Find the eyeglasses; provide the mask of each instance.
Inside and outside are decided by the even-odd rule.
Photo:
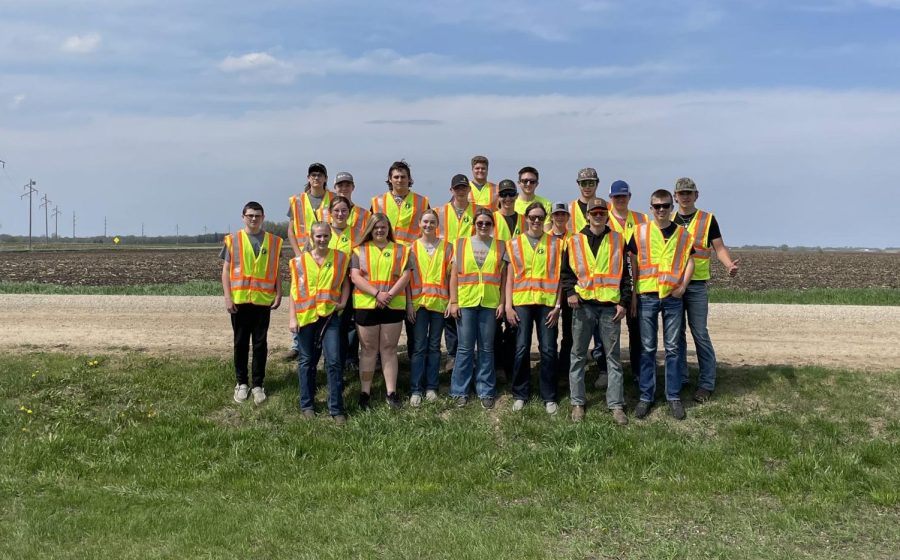
[[[318,172],[313,172],[308,175],[309,178],[314,179],[321,179],[327,176],[322,173]]]
[[[535,179],[520,179],[519,182],[523,184],[537,184],[537,180]]]
[[[262,214],[244,214],[243,216],[248,219],[251,220],[260,219],[264,218]]]
[[[349,209],[345,209],[341,208],[342,209],[335,208],[330,212],[334,215],[342,215],[349,214]]]
[[[663,210],[667,210],[672,208],[672,203],[654,203],[650,205],[654,210],[658,211]]]
[[[513,192],[507,192],[503,193],[499,193],[498,197],[503,198],[513,198],[517,197],[517,193]]]
[[[475,224],[476,227],[488,228],[493,226],[493,222],[487,221],[476,221]]]
[[[529,215],[525,217],[529,221],[537,223],[537,222],[541,222],[545,221],[546,217],[546,216],[542,214],[543,215]]]

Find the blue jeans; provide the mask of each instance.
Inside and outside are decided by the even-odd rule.
[[[553,308],[542,305],[513,306],[519,318],[518,330],[512,380],[512,394],[516,400],[529,400],[531,391],[531,369],[530,356],[532,332],[536,326],[540,355],[540,396],[544,402],[555,402],[557,398],[558,373],[557,368],[557,348],[556,343],[558,335],[557,326],[549,327],[544,324]]]
[[[473,368],[476,394],[481,398],[496,398],[496,374],[494,364],[494,339],[496,323],[496,309],[484,307],[460,308],[461,318],[457,321],[458,331],[458,348],[454,367],[451,378],[450,396],[455,397],[467,397],[473,381]],[[476,342],[478,348],[476,361]]]
[[[427,390],[437,390],[441,353],[440,344],[444,321],[443,313],[430,311],[421,306],[416,312],[414,348],[412,353],[410,366],[411,370],[410,391],[413,395],[421,395]]]
[[[606,351],[606,362],[608,374],[607,405],[609,409],[622,409],[624,405],[624,394],[623,373],[620,358],[620,341],[621,323],[613,321],[617,307],[582,303],[573,313],[573,343],[569,376],[571,405],[586,405],[585,374],[589,345],[593,334],[599,327],[602,338],[602,344]]]
[[[683,318],[679,334],[678,345],[680,356],[679,366],[682,385],[688,381],[686,327],[689,326],[695,346],[699,368],[698,386],[711,392],[715,389],[716,371],[716,357],[707,327],[708,309],[708,289],[706,281],[691,281],[682,297],[686,322]]]
[[[680,400],[681,381],[679,365],[678,336],[682,324],[683,304],[681,299],[670,296],[661,300],[656,293],[639,294],[640,331],[642,342],[639,385],[641,401],[650,402],[655,401],[656,375],[656,361],[658,326],[658,318],[661,312],[663,320],[663,336],[665,352],[665,391],[667,401]]]
[[[333,416],[344,413],[343,396],[343,365],[340,361],[340,318],[336,313],[326,317],[321,317],[315,322],[300,328],[298,332],[299,338],[298,377],[300,390],[300,409],[305,410],[313,410],[316,390],[316,371],[319,358],[324,350],[326,369],[329,389],[328,404],[329,413]]]

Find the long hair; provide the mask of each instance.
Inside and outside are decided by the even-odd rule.
[[[371,216],[365,229],[359,245],[369,242],[374,238],[372,233],[376,225],[382,221],[387,224],[388,230],[387,235],[387,239],[392,242],[395,242],[393,231],[390,221],[384,213],[373,213]]]

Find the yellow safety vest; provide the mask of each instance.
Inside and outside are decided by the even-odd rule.
[[[230,257],[230,284],[232,301],[236,304],[249,303],[262,306],[270,306],[275,302],[277,278],[279,273],[280,255],[283,239],[270,233],[265,233],[258,255],[254,253],[249,237],[244,229],[232,234],[226,235],[224,239]]]
[[[349,225],[339,234],[332,228],[332,235],[329,242],[329,249],[336,249],[349,255],[356,246],[361,238],[361,235],[357,235]]]
[[[428,207],[428,198],[410,191],[399,206],[396,202],[392,193],[388,192],[372,199],[372,208],[375,213],[382,213],[386,214],[392,226],[394,236],[397,242],[407,246],[412,244],[420,235],[420,228],[419,223],[422,215]]]
[[[486,182],[484,186],[479,189],[473,181],[469,181],[470,188],[469,201],[480,207],[485,207],[492,210],[496,209],[498,205],[498,196],[497,187],[494,183]]]
[[[333,194],[326,189],[323,199],[318,209],[314,210],[309,200],[308,193],[304,192],[299,195],[291,196],[289,200],[291,211],[291,226],[298,245],[302,248],[307,243],[309,236],[309,229],[314,222],[319,221],[329,221],[329,208]]]
[[[591,250],[587,235],[579,233],[571,237],[567,243],[569,264],[577,277],[575,292],[584,300],[618,303],[620,299],[620,286],[623,272],[624,252],[624,239],[621,233],[608,230],[601,243],[595,256]]]
[[[549,200],[536,194],[531,201],[525,201],[519,198],[516,199],[515,204],[515,211],[520,214],[524,215],[528,207],[535,202],[539,202],[543,205],[549,221],[551,204]]]
[[[298,326],[302,327],[314,323],[318,318],[331,315],[340,301],[342,284],[346,277],[349,263],[349,255],[331,248],[321,265],[317,264],[312,253],[307,251],[290,260],[291,278],[292,276],[291,293]]]
[[[611,203],[608,208],[609,213],[608,220],[608,224],[612,230],[624,235],[625,242],[629,243],[633,236],[635,228],[639,225],[649,222],[649,217],[645,214],[629,210],[624,228],[619,222],[618,219],[613,216]]]
[[[439,239],[433,255],[429,255],[421,239],[410,247],[411,252],[415,255],[414,265],[411,271],[410,289],[413,305],[417,311],[421,306],[430,311],[443,313],[447,309],[449,302],[449,283],[448,274],[452,252],[452,247],[449,242]]]
[[[471,237],[474,233],[474,205],[470,203],[459,218],[451,201],[437,210],[440,220],[436,235],[439,237],[451,242],[463,237]]]
[[[524,215],[520,213],[516,213],[516,225],[514,231],[511,232],[506,220],[500,210],[496,210],[493,214],[494,222],[494,230],[493,237],[499,241],[506,241],[521,234],[525,229],[525,220]]]
[[[578,200],[570,202],[570,214],[568,222],[568,231],[570,232],[577,233],[589,225],[587,217],[582,211]]]
[[[525,233],[506,242],[506,247],[509,254],[514,278],[512,287],[513,305],[541,305],[552,306],[556,303],[559,284],[561,257],[563,241],[548,234],[543,234],[533,249]]]
[[[637,290],[639,294],[658,292],[660,299],[666,298],[680,283],[688,261],[693,240],[685,228],[678,226],[675,233],[667,240],[663,238],[662,232],[654,221],[637,225],[634,233],[637,248],[638,266],[638,281]]]
[[[687,231],[692,235],[694,242],[694,271],[691,280],[709,280],[711,276],[710,273],[710,258],[713,251],[710,246],[708,238],[713,216],[712,214],[701,210],[696,210],[691,221],[686,227]]]
[[[483,264],[479,267],[475,259],[472,247],[471,238],[461,238],[456,241],[455,253],[457,273],[457,303],[460,308],[470,308],[474,307],[497,308],[500,304],[500,296],[501,274],[503,263],[499,241],[492,242]]]
[[[372,213],[367,210],[355,205],[351,207],[347,222],[347,226],[352,229],[354,239],[361,239]]]
[[[353,253],[357,256],[359,264],[359,270],[372,286],[379,291],[387,292],[400,277],[407,265],[408,257],[408,248],[398,243],[388,242],[384,249],[379,249],[373,242],[367,242],[353,249]],[[376,309],[376,296],[364,292],[355,286],[353,293],[353,301],[355,309]],[[405,310],[406,306],[405,291],[394,296],[389,305],[389,309]]]

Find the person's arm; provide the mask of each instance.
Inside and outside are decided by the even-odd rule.
[[[616,313],[613,319],[616,323],[625,317],[626,310],[630,310],[633,293],[632,292],[632,280],[630,271],[630,267],[623,263],[622,277],[620,283],[620,299],[619,304],[616,305]]]
[[[575,289],[577,282],[577,276],[571,267],[569,260],[569,251],[567,249],[563,251],[561,264],[560,279],[560,285],[563,297],[566,299],[568,306],[572,309],[578,308],[579,304],[579,299]]]
[[[231,295],[230,272],[230,263],[226,260],[223,264],[221,279],[225,302],[226,311],[231,314],[235,314],[237,310]]]
[[[361,291],[376,298],[376,304],[378,308],[383,307],[378,297],[381,292],[374,287],[362,274],[358,268],[353,268],[351,271],[351,279],[355,287]]]
[[[282,297],[282,280],[280,272],[276,272],[276,295],[275,300],[273,304],[270,308],[272,310],[276,310],[280,305]]]
[[[295,258],[301,256],[301,250],[300,248],[294,232],[294,225],[293,220],[290,220],[288,224],[288,237],[289,243],[294,253]]]
[[[291,297],[289,300],[289,309],[290,313],[289,322],[289,331],[292,333],[297,333],[299,329],[296,314],[296,309],[294,300]]]
[[[558,320],[561,310],[561,305],[562,289],[561,284],[557,289],[555,302],[549,314],[545,323],[549,327],[554,327]]]
[[[456,265],[451,267],[449,286],[449,303],[447,316],[459,319],[460,315],[458,301],[459,301],[458,292],[458,273]]]
[[[497,319],[503,318],[505,312],[506,290],[506,283],[507,279],[505,270],[508,265],[504,261],[501,266],[500,273],[501,284],[500,287],[500,297],[499,304],[496,310],[495,317]]]
[[[341,294],[340,298],[339,303],[336,309],[339,312],[343,311],[348,303],[351,291],[351,286],[350,281],[348,276],[345,276],[341,286]]]
[[[406,307],[407,319],[410,323],[414,325],[416,321],[416,311],[413,304],[411,288],[408,284],[405,289],[406,295]]]
[[[390,296],[390,299],[392,299],[404,291],[408,284],[411,276],[411,271],[407,269],[400,275],[398,279],[393,285],[386,293]]]
[[[630,315],[632,318],[637,317],[637,312],[638,296],[639,292],[638,288],[639,278],[639,272],[640,272],[636,255],[629,253],[627,256],[630,260],[632,268],[634,274],[632,284],[632,295],[630,309]]]
[[[684,294],[691,279],[695,267],[694,264],[694,259],[692,255],[688,260],[687,265],[681,277],[680,285],[672,292],[672,296],[679,298]]]
[[[738,263],[740,259],[732,259],[729,250],[725,245],[721,237],[711,240],[711,244],[716,253],[717,258],[726,268],[730,277],[736,276],[738,269]]]
[[[513,285],[514,281],[513,272],[513,267],[507,262],[506,268],[507,272],[506,277],[506,282],[504,288],[505,292],[506,314],[507,320],[511,326],[515,327],[519,324],[519,319],[513,305]]]

